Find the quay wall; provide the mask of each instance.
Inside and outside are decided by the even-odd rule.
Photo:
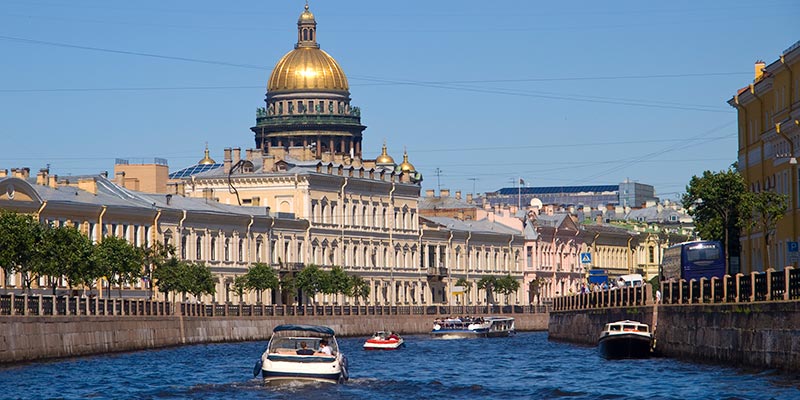
[[[379,330],[390,329],[403,334],[424,334],[430,331],[434,315],[376,315],[372,316],[291,316],[273,317],[133,316],[0,316],[0,332],[4,333],[0,339],[0,364],[58,358],[150,349],[188,344],[268,340],[274,327],[281,324],[309,324],[330,326],[340,336],[365,336]],[[548,317],[546,313],[514,314],[516,329],[523,331],[543,331],[547,329]]]
[[[621,320],[629,320],[640,321],[653,327],[653,306],[633,306],[629,307],[617,307],[597,309],[585,309],[566,311],[551,311],[549,318],[548,338],[552,340],[595,346],[600,333],[606,323]]]
[[[800,371],[800,302],[794,301],[780,302],[748,303],[708,305],[660,305],[657,310],[658,314],[658,327],[656,331],[656,345],[662,355],[685,360],[752,367],[762,369],[777,369],[789,371]]]
[[[655,350],[658,355],[689,361],[730,365],[763,369],[776,369],[790,371],[800,370],[800,302],[794,301],[778,302],[760,302],[724,304],[684,304],[557,311],[550,312],[548,335],[553,340],[595,346],[604,323],[627,319],[641,321],[653,327],[656,341]]]

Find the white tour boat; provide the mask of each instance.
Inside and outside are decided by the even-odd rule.
[[[292,325],[280,325],[274,328],[273,333],[268,346],[257,363],[254,372],[255,377],[260,371],[266,383],[274,383],[284,381],[314,381],[334,383],[342,383],[348,379],[347,361],[344,355],[340,352],[332,329],[324,326],[304,325]]]
[[[607,359],[644,358],[650,357],[653,343],[653,334],[650,330],[648,325],[635,321],[625,320],[606,324],[600,335],[598,342],[598,346],[601,356]]]
[[[502,316],[490,316],[488,317],[461,317],[455,318],[437,319],[434,323],[431,333],[432,337],[448,339],[455,338],[490,337],[501,337],[510,336],[515,334],[514,318]]]
[[[390,331],[380,331],[375,333],[372,337],[365,342],[363,346],[364,350],[394,350],[399,348],[404,345],[404,341],[402,337]]]

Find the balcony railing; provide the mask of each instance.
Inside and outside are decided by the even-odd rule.
[[[257,117],[257,126],[280,126],[288,124],[319,125],[346,124],[344,125],[360,125],[360,117],[349,115],[336,115],[314,114],[295,114],[291,115],[267,116]]]
[[[442,277],[446,277],[448,274],[448,269],[445,267],[428,267],[426,273],[428,276],[433,277],[441,278]]]

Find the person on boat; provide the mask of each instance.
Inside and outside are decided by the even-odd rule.
[[[393,332],[390,332],[388,336],[388,339],[391,340],[399,340],[399,336]]]
[[[320,342],[320,344],[318,352],[327,355],[332,355],[332,350],[328,344],[327,340],[323,338]]]
[[[301,348],[295,352],[299,355],[313,355],[314,351],[313,350],[308,348],[306,342],[302,341],[304,342],[299,343]]]

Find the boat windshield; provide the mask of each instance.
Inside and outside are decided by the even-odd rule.
[[[319,351],[320,341],[324,338],[318,337],[273,337],[269,344],[269,353],[287,353],[292,354],[302,347],[301,343],[305,343],[308,349],[311,349],[315,351]],[[338,351],[337,344],[333,338],[328,338],[328,344],[334,354]]]

